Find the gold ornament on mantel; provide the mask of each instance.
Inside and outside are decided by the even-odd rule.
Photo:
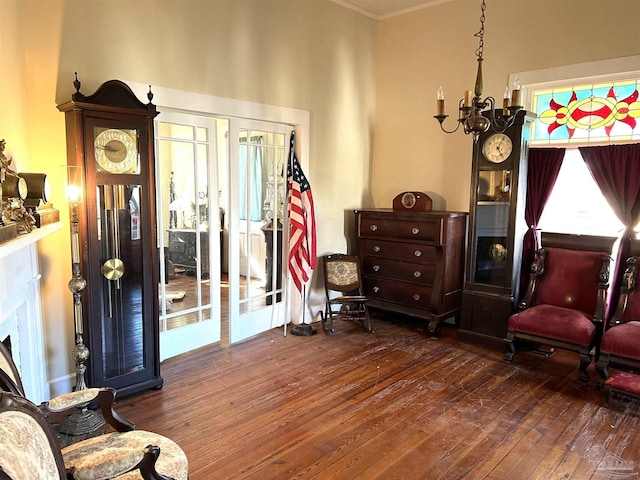
[[[18,234],[28,233],[32,231],[35,227],[36,222],[33,216],[24,206],[24,199],[27,194],[27,186],[25,180],[14,171],[9,169],[13,158],[7,158],[4,152],[6,146],[6,142],[4,139],[0,141],[0,190],[2,202],[2,207],[1,212],[3,225],[10,223],[14,224]],[[0,244],[2,237],[0,233]]]
[[[6,157],[4,153],[6,146],[6,142],[3,138],[0,142],[0,245],[17,237],[17,227],[16,223],[9,220],[3,213],[3,184],[5,181],[7,173],[12,159]]]

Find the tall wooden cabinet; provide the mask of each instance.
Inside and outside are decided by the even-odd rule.
[[[473,152],[466,268],[460,327],[462,332],[488,338],[503,339],[506,335],[508,318],[515,310],[519,294],[523,239],[527,227],[524,216],[526,198],[529,127],[535,116],[525,111],[519,111],[512,126],[501,132],[488,131],[479,135],[473,147]]]
[[[371,307],[387,310],[422,318],[428,321],[428,330],[432,335],[438,332],[440,322],[459,314],[461,305],[466,224],[468,214],[461,212],[431,211],[427,212],[407,212],[388,209],[372,209],[368,210],[356,210],[356,229],[364,290]]]

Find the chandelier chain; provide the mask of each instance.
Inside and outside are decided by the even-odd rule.
[[[485,13],[486,5],[484,0],[482,0],[480,21],[481,25],[480,29],[474,36],[479,38],[479,45],[475,53],[478,59],[483,59],[484,35],[485,30],[484,26],[485,20]]]

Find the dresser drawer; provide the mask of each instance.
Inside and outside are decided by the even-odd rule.
[[[431,305],[432,285],[422,285],[379,278],[371,277],[365,275],[363,278],[365,296],[372,298],[422,309],[429,309]]]
[[[424,284],[432,285],[435,277],[435,265],[412,263],[404,263],[396,260],[366,256],[364,256],[362,262],[362,273],[365,275],[377,276],[389,279],[394,279]]]
[[[418,220],[385,218],[381,216],[367,216],[363,215],[360,220],[358,234],[360,237],[373,238],[389,238],[440,244],[442,233],[442,218],[436,217],[429,217]]]
[[[393,258],[399,260],[403,260],[415,263],[434,265],[437,263],[437,247],[420,244],[387,241],[368,239],[360,239],[360,251],[361,255],[366,256]]]

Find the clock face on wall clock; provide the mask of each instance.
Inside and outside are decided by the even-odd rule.
[[[513,145],[511,139],[506,135],[502,133],[497,133],[487,138],[482,147],[483,156],[489,161],[493,163],[500,163],[506,160],[510,156],[513,149]]]
[[[130,129],[104,129],[94,128],[95,140],[94,139],[95,156],[98,171],[116,174],[123,174],[138,173],[137,131]]]

